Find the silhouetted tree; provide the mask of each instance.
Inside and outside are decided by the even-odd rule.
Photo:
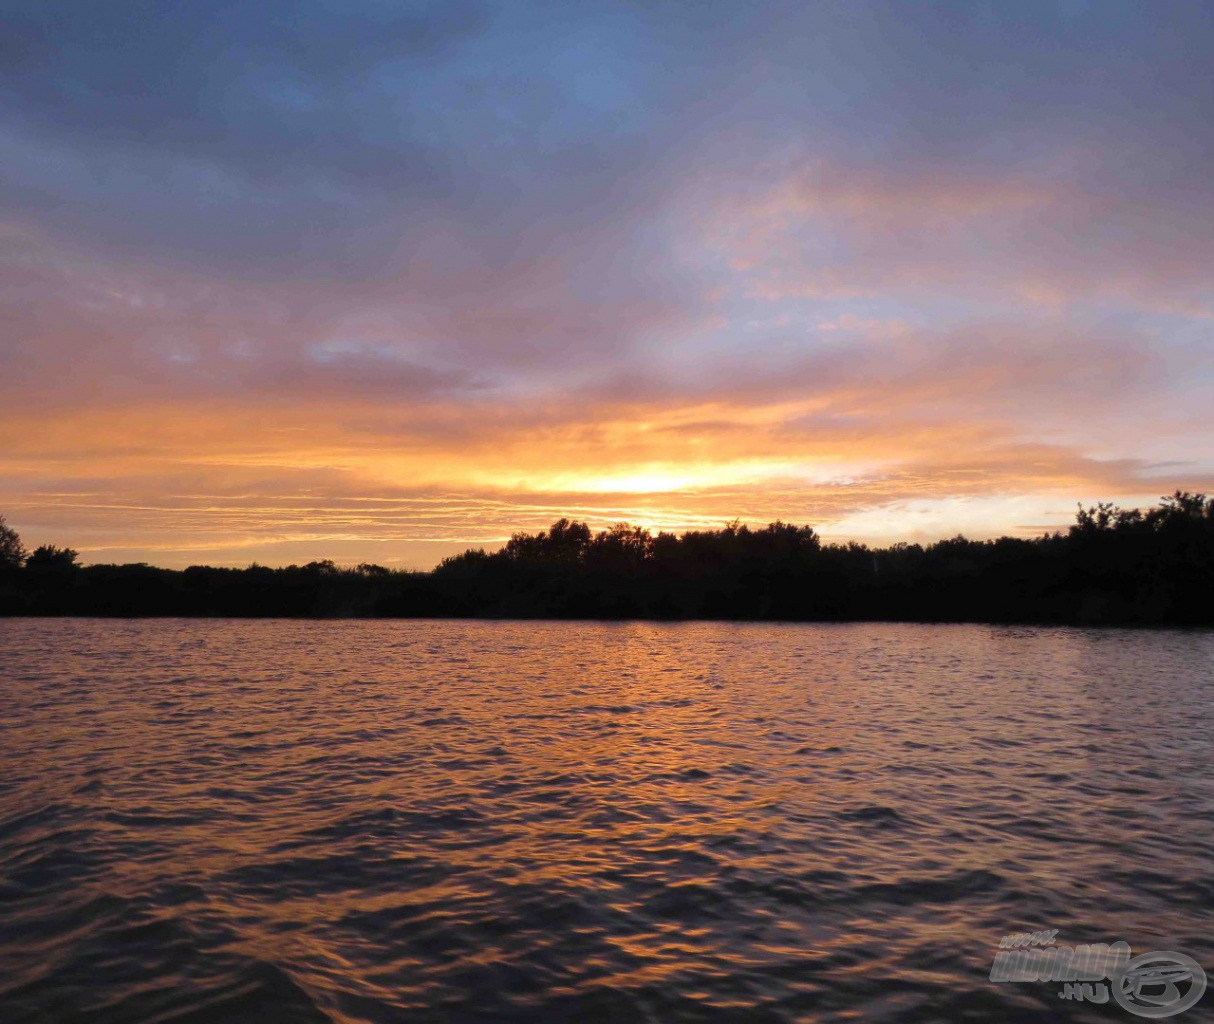
[[[651,553],[651,537],[647,530],[624,523],[618,523],[594,536],[586,552],[586,557],[596,568],[620,571],[634,571]]]
[[[0,574],[0,614],[154,615],[434,616],[733,618],[805,620],[873,619],[947,621],[1191,624],[1214,624],[1214,499],[1179,490],[1149,510],[1121,509],[1107,502],[1080,509],[1070,530],[1037,538],[976,541],[959,536],[924,546],[901,544],[879,549],[856,543],[824,545],[812,528],[777,521],[756,529],[736,520],[719,529],[656,534],[623,522],[593,534],[586,523],[563,519],[534,534],[516,533],[498,553],[474,549],[446,559],[431,573],[396,572],[366,563],[347,570],[328,560],[277,569],[254,565],[242,570],[193,566],[179,573],[143,565],[78,567],[74,551],[43,545],[27,561],[16,534],[0,524],[6,571]]]
[[[591,532],[587,524],[562,518],[553,524],[548,530],[533,535],[515,533],[504,548],[504,555],[516,561],[574,564],[583,561],[591,541]]]
[[[0,570],[21,568],[26,557],[26,551],[17,532],[7,525],[4,517],[0,514]]]
[[[52,545],[42,545],[35,549],[28,557],[26,561],[26,570],[40,572],[64,572],[79,568],[77,563],[78,552],[69,548],[62,548]]]

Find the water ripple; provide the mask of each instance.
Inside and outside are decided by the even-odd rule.
[[[417,622],[149,622],[0,620],[0,741],[6,754],[0,800],[0,1020],[38,1024],[117,1022],[712,1021],[951,1021],[1108,1020],[1107,1008],[1058,1002],[1056,986],[989,983],[990,958],[1004,933],[1058,927],[1061,942],[1128,940],[1136,949],[1182,949],[1214,968],[1207,918],[1214,896],[1214,637],[1209,633],[1007,629],[983,627]]]

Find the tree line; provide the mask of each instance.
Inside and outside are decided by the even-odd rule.
[[[755,529],[736,521],[716,530],[656,534],[624,523],[595,533],[586,523],[562,518],[545,531],[515,534],[500,551],[470,550],[445,560],[431,572],[397,571],[368,563],[346,569],[326,560],[274,569],[255,564],[243,569],[196,566],[177,571],[139,564],[82,566],[75,550],[44,545],[29,553],[0,516],[0,614],[118,616],[607,618],[827,621],[857,620],[1186,625],[1214,625],[1214,499],[1180,490],[1146,511],[1104,503],[1080,509],[1071,528],[1032,539],[970,540],[960,536],[926,545],[824,544],[813,528],[777,522]]]

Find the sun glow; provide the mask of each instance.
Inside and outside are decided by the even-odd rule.
[[[805,466],[796,462],[772,460],[745,460],[732,462],[706,462],[696,465],[645,464],[621,467],[617,472],[602,473],[561,472],[529,478],[526,483],[537,488],[597,494],[668,494],[685,493],[703,489],[752,485],[776,479],[806,479]]]

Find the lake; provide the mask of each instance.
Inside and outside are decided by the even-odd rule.
[[[96,1022],[731,1021],[1135,1020],[1123,1007],[1060,999],[1060,983],[989,981],[999,939],[1013,933],[1057,928],[1057,943],[1128,942],[1134,951],[1179,950],[1214,969],[1214,633],[885,624],[793,625],[441,621],[21,620],[0,620],[0,1019],[11,1022]]]

